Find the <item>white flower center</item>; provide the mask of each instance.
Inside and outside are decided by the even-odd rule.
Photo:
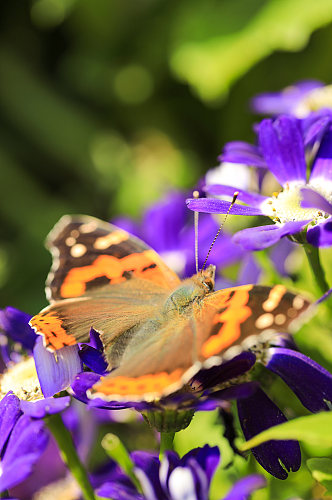
[[[278,193],[275,193],[269,198],[262,203],[260,207],[263,213],[268,216],[278,224],[282,224],[293,221],[312,220],[315,224],[321,222],[327,218],[329,214],[327,214],[316,208],[301,208],[301,202],[302,198],[301,194],[301,190],[303,187],[307,187],[316,191],[327,199],[331,198],[331,193],[325,193],[320,187],[307,184],[292,183],[285,186],[284,190]]]
[[[295,107],[293,113],[299,118],[303,118],[309,115],[311,111],[316,111],[320,109],[328,108],[332,108],[332,85],[326,85],[328,86],[320,87],[314,89],[307,94],[305,96]]]
[[[0,379],[0,401],[10,390],[19,398],[23,400],[31,401],[43,399],[43,396],[37,374],[35,364],[33,357],[30,357],[12,366],[4,373]]]

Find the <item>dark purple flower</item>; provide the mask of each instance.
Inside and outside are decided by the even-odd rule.
[[[291,114],[299,118],[305,117],[313,111],[323,108],[328,108],[332,107],[332,91],[331,86],[325,86],[322,82],[315,80],[303,80],[289,86],[278,92],[269,92],[260,94],[253,98],[251,102],[251,106],[254,111],[261,114],[273,115],[286,114]]]
[[[270,427],[286,422],[286,418],[280,410],[267,396],[259,387],[257,391],[249,397],[238,400],[238,413],[242,429],[246,439],[248,440],[255,435]],[[252,449],[252,453],[265,470],[274,476],[280,479],[286,479],[288,475],[287,471],[297,471],[301,464],[301,454],[299,444],[295,441],[286,440],[288,441],[269,441]]]
[[[166,263],[183,278],[192,276],[195,272],[194,233],[194,222],[186,207],[184,194],[180,192],[171,192],[160,202],[155,204],[148,208],[143,216],[142,223],[134,228],[132,221],[123,218],[112,221],[118,226],[128,229],[156,250]],[[230,236],[226,232],[216,241],[213,252],[214,263],[221,267],[226,266],[241,259],[244,253],[240,247],[233,243]],[[209,215],[203,214],[199,222],[199,264],[203,263],[213,239],[219,227],[217,221]]]
[[[48,435],[41,420],[34,420],[26,415],[23,415],[19,409],[19,401],[17,397],[12,394],[8,394],[0,403],[0,423],[1,431],[5,433],[1,435],[0,450],[1,459],[0,468],[0,493],[15,486],[27,478],[31,473],[34,466],[41,456],[45,449],[48,441]]]
[[[166,451],[161,463],[155,454],[138,451],[132,453],[131,458],[134,464],[134,472],[139,481],[141,488],[141,493],[137,490],[133,483],[124,477],[120,471],[113,473],[113,477],[101,486],[96,492],[99,496],[116,500],[135,500],[139,499],[158,500],[183,500],[187,499],[206,500],[209,496],[210,483],[220,459],[219,448],[206,446],[192,450],[180,459],[176,452]],[[256,475],[241,479],[233,488],[226,498],[230,500],[245,500],[255,490],[265,486],[264,477]]]
[[[320,116],[309,125],[291,116],[283,115],[274,120],[267,119],[262,121],[258,128],[258,153],[264,161],[266,166],[283,188],[280,192],[269,197],[228,186],[220,185],[207,186],[207,190],[213,196],[228,195],[238,191],[238,200],[245,204],[235,204],[230,211],[235,215],[263,215],[271,218],[275,224],[248,228],[235,234],[233,240],[247,250],[259,250],[271,246],[285,236],[295,235],[305,230],[308,242],[316,246],[330,246],[332,242],[332,129],[331,114],[324,116],[325,121],[323,125]],[[187,202],[190,209],[212,213],[225,213],[229,210],[230,202],[214,198],[191,199]],[[309,179],[307,180],[306,167],[306,144],[310,143],[311,153],[319,137],[320,145],[314,159]],[[227,161],[238,162],[238,155],[232,153],[226,152]],[[246,161],[247,165],[253,165],[252,160],[248,157]]]

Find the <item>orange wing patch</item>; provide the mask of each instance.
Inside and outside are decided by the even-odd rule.
[[[32,328],[39,334],[43,335],[45,339],[46,347],[57,350],[65,346],[73,345],[77,343],[76,339],[71,335],[69,335],[63,327],[62,320],[53,312],[42,312],[32,318],[29,323]]]
[[[101,378],[101,381],[94,385],[92,389],[95,396],[98,396],[98,392],[106,395],[111,401],[111,397],[130,397],[136,399],[144,399],[146,395],[150,398],[155,398],[163,396],[167,388],[172,388],[171,393],[174,389],[174,385],[180,381],[184,372],[182,369],[177,369],[170,373],[163,372],[155,374],[150,374],[137,377],[120,376],[114,377],[107,376]]]
[[[241,335],[241,324],[253,313],[247,305],[249,301],[249,292],[253,286],[251,285],[246,285],[240,287],[227,290],[229,294],[224,296],[224,300],[219,302],[220,308],[226,307],[226,309],[220,313],[215,315],[214,321],[214,325],[222,324],[217,334],[211,336],[202,346],[202,353],[205,358],[215,355],[220,354],[220,352],[233,344]],[[223,294],[227,291],[223,290]],[[232,296],[230,294],[234,292]]]
[[[87,283],[101,277],[106,277],[114,284],[122,282],[128,279],[125,274],[131,272],[133,276],[146,279],[152,281],[161,286],[165,286],[165,278],[158,268],[159,262],[158,255],[152,250],[147,250],[143,252],[131,254],[121,259],[108,255],[99,255],[91,265],[72,268],[68,273],[60,289],[62,298],[77,297],[82,296],[86,291],[87,287]]]

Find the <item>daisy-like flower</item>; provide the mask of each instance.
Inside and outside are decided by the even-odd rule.
[[[234,163],[240,162],[252,166],[268,168],[282,187],[279,191],[268,196],[237,189],[236,184],[232,186],[218,185],[207,186],[207,191],[212,195],[232,195],[238,190],[238,200],[245,204],[235,204],[231,210],[232,214],[253,216],[262,215],[269,217],[275,223],[241,230],[234,237],[234,241],[248,250],[258,250],[271,246],[285,236],[295,236],[306,231],[306,240],[314,246],[330,246],[332,242],[332,130],[330,115],[318,115],[302,122],[293,116],[283,115],[274,120],[268,119],[262,121],[258,127],[258,147],[243,143],[230,143],[221,158]],[[186,202],[191,210],[213,213],[228,213],[230,202],[214,198],[191,199]],[[314,159],[309,178],[307,178],[306,152],[313,154],[317,141],[321,141]]]
[[[206,445],[202,448],[193,449],[181,458],[174,452],[170,451],[166,452],[161,462],[155,454],[139,451],[133,452],[130,457],[134,465],[134,472],[139,482],[140,492],[129,477],[124,474],[118,467],[114,469],[108,480],[96,491],[100,497],[121,500],[125,498],[129,500],[183,500],[187,499],[198,500],[208,500],[210,484],[220,459],[219,448]],[[264,477],[260,475],[251,475],[238,481],[223,500],[245,500],[249,498],[250,494],[266,485]]]
[[[261,114],[273,115],[284,114],[291,114],[299,118],[307,117],[311,112],[326,108],[332,108],[332,85],[324,85],[322,82],[314,80],[304,80],[287,87],[278,92],[269,92],[260,94],[253,98],[251,102],[251,106],[254,111]]]
[[[21,411],[34,418],[42,418],[50,414],[57,413],[68,407],[70,400],[68,396],[53,399],[53,395],[68,387],[77,373],[81,371],[82,366],[78,353],[78,346],[66,347],[58,351],[55,355],[44,348],[42,338],[36,335],[28,323],[30,315],[12,307],[0,310],[1,354],[6,366],[5,370],[0,377],[0,400],[6,396],[10,391],[19,398]]]

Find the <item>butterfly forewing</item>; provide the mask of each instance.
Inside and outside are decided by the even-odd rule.
[[[64,216],[56,225],[48,236],[46,243],[53,256],[53,264],[47,280],[46,289],[47,298],[52,302],[57,300],[81,296],[101,287],[123,282],[133,277],[143,278],[166,288],[171,288],[177,285],[180,281],[176,274],[168,268],[160,258],[157,253],[140,240],[121,229],[113,225],[88,216]]]

